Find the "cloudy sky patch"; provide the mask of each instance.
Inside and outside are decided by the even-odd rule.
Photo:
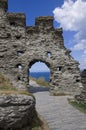
[[[71,49],[73,50],[71,51],[82,51],[83,49],[83,54],[78,57],[80,58],[76,59],[80,62],[80,66],[83,70],[83,68],[86,68],[86,59],[85,61],[86,53],[86,1],[84,0],[65,0],[63,5],[60,7],[56,7],[53,12],[55,20],[55,21],[59,22],[61,27],[64,27],[62,28],[66,31],[75,31],[76,33],[73,38],[75,38],[71,41],[73,42],[74,40],[74,44]],[[84,53],[84,58],[82,58],[82,56]]]

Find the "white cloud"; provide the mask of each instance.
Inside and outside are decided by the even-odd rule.
[[[41,62],[36,62],[35,65],[34,63],[30,69],[30,72],[50,72],[50,70],[45,63]]]
[[[81,39],[83,40],[80,40],[78,44],[74,45],[73,50],[84,50],[86,52],[85,48],[86,50],[86,39]]]
[[[52,12],[54,13],[55,20],[60,23],[60,24],[65,30],[78,31],[82,29],[82,28],[86,28],[84,26],[86,23],[86,2],[82,1],[83,0],[78,0],[74,2],[71,0],[66,0],[60,9],[59,7],[55,8],[56,9]]]
[[[81,65],[80,63],[80,68],[82,69],[86,69],[86,54],[85,54],[81,57],[80,61]]]
[[[73,51],[78,51],[83,50],[83,54],[86,54],[86,0],[65,0],[63,5],[60,7],[55,8],[53,12],[54,14],[55,21],[59,22],[61,27],[63,27],[64,30],[69,31],[75,31],[76,33],[74,37],[74,39],[76,43],[72,48]],[[81,61],[80,62],[82,61],[85,65],[86,67],[86,60],[82,59]],[[84,66],[83,64],[82,66]]]
[[[86,54],[86,50],[85,49],[84,54]]]

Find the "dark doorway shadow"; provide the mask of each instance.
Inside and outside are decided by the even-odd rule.
[[[40,86],[36,87],[38,86],[31,86],[27,89],[29,89],[29,92],[34,93],[38,92],[49,91],[49,87],[44,87]]]

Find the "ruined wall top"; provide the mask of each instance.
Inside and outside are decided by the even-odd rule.
[[[24,13],[7,13],[7,17],[10,23],[10,25],[12,25],[15,26],[13,25],[19,26],[17,25],[21,26],[25,26],[26,24],[26,17]]]
[[[8,8],[8,0],[0,0],[0,8],[3,8],[6,12]]]
[[[37,17],[35,20],[35,24],[36,26],[40,26],[47,27],[48,26],[53,27],[53,19],[55,19],[51,16],[39,16],[41,17]]]
[[[27,26],[26,29],[27,34],[36,33],[42,32],[45,33],[55,31],[53,32],[57,35],[55,36],[59,35],[62,36],[63,30],[62,28],[56,28],[58,29],[54,28],[53,24],[53,20],[54,20],[53,16],[39,16],[41,17],[36,17],[35,20],[35,26]]]

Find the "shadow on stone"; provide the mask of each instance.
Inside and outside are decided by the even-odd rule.
[[[38,86],[40,87],[31,86],[28,88],[29,92],[34,93],[38,92],[49,91],[49,88],[48,87],[44,87]]]

